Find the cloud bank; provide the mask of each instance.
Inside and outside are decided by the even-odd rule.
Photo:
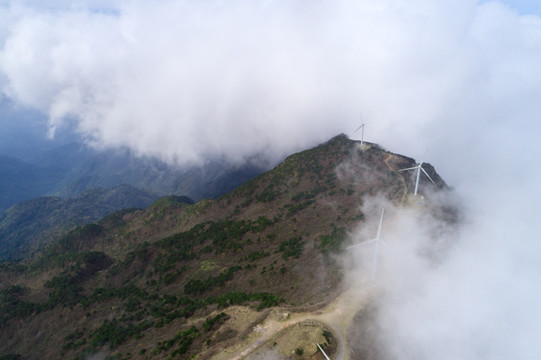
[[[541,347],[539,343],[541,312],[536,305],[541,298],[541,294],[536,279],[541,269],[540,248],[535,239],[536,230],[524,227],[520,220],[509,216],[509,212],[490,210],[480,213],[462,209],[464,217],[456,225],[443,222],[437,211],[421,207],[399,208],[380,198],[364,203],[363,210],[369,217],[368,226],[363,226],[356,235],[357,241],[374,238],[381,208],[386,207],[381,237],[387,246],[380,245],[375,288],[374,304],[377,309],[375,321],[356,324],[354,328],[366,326],[374,330],[362,333],[370,338],[350,338],[355,354],[367,353],[377,343],[378,359],[488,359],[492,360],[537,358],[541,353]],[[374,246],[367,244],[348,251],[349,268],[353,267],[347,276],[353,284],[366,281],[372,277]],[[440,195],[428,194],[434,208],[456,202],[455,194]]]
[[[418,158],[429,148],[427,158],[464,199],[466,224],[461,228],[456,247],[439,267],[427,269],[421,261],[407,264],[411,281],[400,280],[401,286],[389,287],[391,305],[383,322],[395,344],[394,358],[437,359],[530,359],[541,356],[538,340],[541,336],[541,291],[537,277],[541,272],[541,245],[539,238],[540,171],[535,161],[541,154],[538,137],[541,108],[541,18],[521,15],[500,2],[408,0],[264,1],[166,1],[123,1],[91,7],[83,1],[74,6],[48,1],[49,6],[0,4],[0,84],[5,95],[21,106],[36,109],[47,115],[50,133],[67,126],[74,128],[90,143],[99,148],[122,147],[178,165],[197,164],[211,158],[222,158],[235,163],[259,154],[274,162],[284,155],[315,144],[341,132],[349,133],[359,125],[361,112],[366,123],[366,140],[379,143],[391,150]],[[396,222],[396,236],[422,242],[429,237],[421,225],[419,234],[410,230],[418,217],[412,216],[413,222]]]
[[[478,5],[473,0],[448,3],[425,1],[285,1],[187,1],[117,2],[106,11],[102,5],[91,9],[82,2],[70,7],[61,2],[55,7],[51,1],[39,7],[3,5],[0,60],[3,92],[18,103],[47,113],[51,131],[70,123],[96,147],[129,147],[137,153],[180,164],[197,163],[209,157],[222,156],[235,162],[262,153],[273,159],[358,127],[360,112],[367,125],[367,139],[391,146],[413,155],[441,146],[442,141],[451,152],[464,145],[473,146],[481,132],[499,132],[503,122],[532,120],[541,105],[536,101],[541,83],[540,18],[519,15],[497,1]],[[462,137],[457,146],[448,139]]]

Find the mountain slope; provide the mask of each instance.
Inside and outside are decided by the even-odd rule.
[[[4,213],[0,215],[0,260],[21,258],[27,256],[38,249],[40,245],[76,226],[95,222],[104,216],[115,211],[126,208],[145,208],[152,204],[158,197],[154,194],[140,190],[128,185],[122,185],[109,189],[98,188],[88,191],[73,199],[65,199],[57,197],[43,197],[18,203],[10,208]]]
[[[413,184],[411,176],[399,174],[396,169],[414,165],[414,159],[390,153],[373,144],[362,145],[341,135],[315,148],[290,156],[280,165],[216,200],[207,200],[192,204],[179,197],[162,198],[144,211],[136,210],[112,214],[97,223],[76,229],[33,258],[20,263],[5,262],[0,266],[0,307],[1,313],[0,354],[18,354],[30,358],[84,357],[94,354],[119,358],[163,358],[179,356],[207,359],[225,346],[239,340],[259,321],[269,314],[263,309],[280,305],[292,310],[302,307],[314,307],[333,298],[341,288],[342,270],[335,257],[349,241],[348,234],[351,229],[365,226],[361,205],[371,196],[381,195],[398,204],[407,204],[407,193]],[[420,192],[447,188],[431,166],[427,170],[436,183],[435,187],[423,180]]]

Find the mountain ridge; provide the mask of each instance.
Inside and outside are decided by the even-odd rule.
[[[237,341],[268,314],[264,308],[281,306],[291,310],[317,306],[335,297],[342,287],[342,268],[336,257],[350,241],[348,234],[352,229],[367,225],[361,206],[369,197],[382,196],[397,204],[405,204],[413,185],[412,176],[398,174],[397,169],[414,165],[413,159],[385,151],[378,145],[350,140],[340,135],[314,148],[291,155],[274,168],[215,200],[204,200],[193,204],[177,198],[162,198],[144,210],[127,210],[109,215],[98,223],[79,228],[55,242],[34,257],[18,263],[2,263],[0,274],[0,308],[4,315],[0,318],[4,331],[0,338],[0,353],[20,355],[31,358],[37,353],[44,358],[57,358],[59,348],[63,357],[83,358],[98,353],[121,358],[163,358],[181,355],[210,359],[223,344]],[[421,194],[449,189],[431,166],[426,167],[436,185],[421,179]],[[30,334],[46,333],[48,337],[24,336]],[[50,322],[60,316],[68,321]],[[16,321],[24,322],[24,333]]]

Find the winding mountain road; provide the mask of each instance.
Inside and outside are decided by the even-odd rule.
[[[238,360],[245,359],[278,336],[281,332],[299,323],[312,320],[320,323],[328,327],[332,332],[337,341],[337,349],[335,353],[331,358],[334,360],[349,360],[349,355],[347,343],[347,331],[350,326],[354,316],[368,301],[370,294],[370,287],[366,285],[362,288],[350,288],[345,291],[331,303],[325,307],[316,311],[297,313],[291,313],[287,320],[280,320],[276,315],[275,317],[269,316],[266,320],[254,327],[253,331],[246,336],[242,345],[237,344],[212,357],[212,360],[223,360],[227,359]]]

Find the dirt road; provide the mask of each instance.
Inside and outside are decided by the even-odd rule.
[[[248,334],[240,341],[212,357],[212,360],[224,360],[228,359],[241,360],[246,358],[262,347],[274,342],[275,338],[284,330],[297,324],[311,320],[321,323],[332,330],[337,341],[337,349],[332,358],[336,360],[349,360],[349,356],[347,342],[347,331],[351,324],[354,315],[367,303],[372,288],[366,283],[357,288],[351,287],[345,291],[331,303],[323,308],[312,312],[290,313],[285,312],[284,309],[274,309],[272,313],[261,323],[255,326],[252,331]]]

